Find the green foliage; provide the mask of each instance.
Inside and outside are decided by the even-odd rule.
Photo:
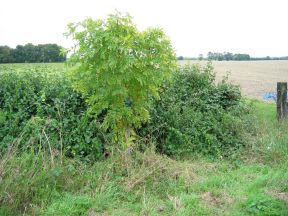
[[[110,15],[107,20],[93,20],[89,18],[80,23],[69,24],[69,31],[67,35],[72,37],[77,43],[69,62],[80,63],[72,75],[74,86],[77,90],[85,95],[90,106],[89,111],[97,116],[101,115],[104,116],[102,125],[104,129],[109,129],[114,133],[118,142],[124,144],[129,143],[133,129],[141,126],[141,124],[149,119],[149,110],[152,98],[159,98],[159,90],[164,81],[169,79],[171,73],[176,66],[176,57],[169,40],[164,34],[162,30],[150,28],[142,32],[137,29],[129,15],[124,15],[117,13],[114,15]]]
[[[83,215],[83,212],[88,212],[88,211],[92,206],[94,200],[92,198],[83,196],[75,196],[68,194],[64,195],[66,196],[61,197],[61,199],[56,199],[48,208],[48,209],[42,214],[46,216],[63,215],[69,215],[78,216]]]
[[[158,155],[149,149],[143,152],[135,151],[129,156],[114,151],[113,157],[88,163],[60,155],[61,143],[68,155],[80,155],[94,153],[94,158],[102,153],[103,144],[102,140],[107,139],[108,134],[102,135],[98,121],[86,116],[87,107],[81,95],[73,90],[62,65],[48,65],[0,65],[0,124],[1,148],[8,145],[9,151],[0,155],[0,215],[132,215],[287,215],[288,174],[287,169],[287,143],[287,127],[276,122],[274,105],[260,102],[254,102],[259,126],[255,135],[255,144],[245,148],[245,163],[238,158],[234,160],[216,160],[208,162],[203,159],[181,161],[177,161],[162,155]],[[210,154],[215,155],[214,149],[223,149],[225,155],[234,145],[235,137],[240,137],[241,141],[247,141],[248,137],[243,138],[240,133],[245,122],[245,127],[250,128],[244,117],[248,111],[240,96],[238,88],[224,81],[218,85],[213,84],[214,77],[212,69],[210,65],[203,68],[196,66],[184,68],[174,74],[173,82],[167,86],[161,94],[162,101],[156,101],[151,116],[153,121],[145,128],[155,139],[160,134],[163,140],[159,140],[158,149],[173,155],[184,155],[186,147],[189,155],[193,152],[207,153],[205,149],[211,150]],[[167,130],[173,126],[185,139],[195,132],[199,140],[198,146],[188,145],[180,139],[172,137],[174,131]],[[219,138],[219,142],[213,143],[206,142],[205,138],[210,131],[209,136]],[[172,134],[168,139],[169,149],[165,144],[164,139],[168,133]],[[216,129],[226,132],[227,138],[221,136]],[[172,140],[172,138],[181,144],[177,147]],[[160,120],[157,127],[155,132],[156,120]],[[100,140],[100,148],[95,140]],[[229,135],[229,131],[236,134]],[[233,139],[229,144],[228,139]]]
[[[161,95],[161,101],[156,102],[151,112],[151,120],[143,131],[146,137],[151,137],[156,140],[156,144],[159,151],[166,154],[180,157],[185,156],[191,156],[198,153],[215,157],[229,156],[237,149],[245,145],[244,133],[248,130],[250,123],[248,121],[249,107],[241,98],[240,89],[236,86],[229,84],[225,79],[217,85],[213,82],[215,77],[211,63],[203,67],[196,65],[188,66],[181,68],[174,74],[172,83],[165,88]]]
[[[87,114],[88,108],[82,95],[74,91],[63,65],[17,65],[1,65],[0,92],[0,149],[3,153],[17,138],[17,142],[23,149],[32,148],[40,149],[44,148],[48,149],[50,144],[55,145],[61,155],[80,156],[88,160],[100,158],[108,147],[111,139],[111,134],[102,130],[103,118],[107,117],[107,110],[104,111],[95,119]],[[229,84],[225,80],[218,85],[213,84],[214,75],[210,64],[203,68],[195,66],[179,69],[173,76],[173,82],[165,87],[161,95],[162,101],[154,101],[153,107],[149,107],[151,114],[151,122],[141,129],[141,135],[147,138],[151,135],[155,139],[158,150],[163,153],[176,156],[191,156],[199,153],[215,157],[231,155],[234,151],[245,144],[243,137],[246,131],[251,125],[246,119],[245,115],[250,111],[243,101],[238,88]],[[130,137],[128,145],[134,141]]]
[[[26,62],[30,63],[47,62],[62,62],[66,60],[66,56],[60,55],[62,47],[57,45],[58,44],[44,44],[34,45],[30,43],[27,44],[23,46],[21,45],[17,45],[15,49],[11,48],[7,46],[0,46],[0,63],[22,63]]]
[[[6,65],[0,67],[0,152],[5,151],[17,139],[18,146],[24,149],[31,148],[41,149],[42,148],[49,148],[50,142],[58,149],[59,153],[74,156],[90,156],[95,159],[100,157],[103,152],[103,144],[108,137],[102,133],[96,120],[91,119],[86,113],[87,109],[86,103],[81,95],[73,90],[70,82],[66,74],[65,67],[55,64],[48,67],[45,65]]]
[[[12,57],[12,49],[10,47],[6,46],[0,46],[0,63],[7,63],[12,62],[11,55]]]
[[[243,61],[252,60],[249,54],[238,54],[240,53],[235,54],[228,52],[221,53],[215,52],[208,52],[207,57],[208,60],[214,60],[221,61],[225,60],[228,61],[232,60],[237,61]]]
[[[286,215],[288,212],[287,210],[283,210],[286,208],[284,203],[279,202],[278,200],[272,199],[270,197],[270,199],[264,196],[265,197],[261,197],[255,200],[249,200],[247,205],[246,208],[247,212],[248,212],[254,215],[265,216],[277,215],[281,216],[282,215]]]

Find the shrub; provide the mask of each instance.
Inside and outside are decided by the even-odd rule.
[[[172,156],[183,157],[197,154],[208,155],[214,157],[228,156],[241,147],[245,145],[243,134],[245,134],[249,112],[249,108],[242,99],[239,87],[228,83],[226,79],[222,80],[219,84],[215,84],[215,76],[211,62],[203,67],[196,65],[188,66],[181,68],[173,74],[173,82],[165,88],[161,95],[161,100],[155,102],[155,105],[151,111],[151,120],[141,132],[146,138],[150,137],[156,141],[158,151]]]
[[[70,156],[79,156],[88,160],[101,158],[111,139],[111,135],[100,127],[104,115],[92,119],[87,113],[88,108],[82,95],[74,91],[63,66],[28,65],[12,66],[7,66],[1,66],[0,91],[0,151],[2,152],[18,138],[17,142],[24,149],[33,147],[37,149],[53,147],[59,151],[58,153]],[[214,81],[215,76],[211,64],[204,67],[193,65],[178,69],[173,75],[172,82],[163,89],[160,101],[155,100],[150,109],[151,120],[139,130],[139,135],[145,138],[151,138],[156,141],[158,151],[167,155],[180,157],[201,154],[216,157],[227,156],[246,144],[243,136],[251,125],[249,121],[249,108],[242,99],[239,88],[230,84],[225,80],[216,85]]]
[[[48,145],[54,145],[59,151],[59,153],[65,152],[66,155],[75,156],[73,155],[84,156],[89,155],[98,159],[103,152],[104,137],[99,128],[97,121],[90,118],[86,113],[87,109],[86,103],[81,95],[73,90],[70,82],[67,77],[64,66],[60,67],[49,65],[49,67],[40,65],[22,65],[18,66],[14,65],[1,68],[0,89],[0,150],[2,152],[18,138],[17,143],[23,148],[48,148]]]

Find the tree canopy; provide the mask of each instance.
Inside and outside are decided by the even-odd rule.
[[[66,56],[60,55],[62,47],[56,44],[44,44],[34,45],[30,43],[29,43],[25,45],[17,45],[15,49],[11,48],[8,46],[0,46],[0,63],[30,63],[51,62],[62,62],[66,60]]]
[[[149,108],[152,98],[159,98],[159,91],[161,86],[170,76],[173,71],[177,67],[176,56],[169,40],[161,29],[154,28],[150,28],[144,31],[139,31],[133,23],[131,16],[119,13],[110,16],[105,20],[93,20],[89,18],[80,23],[69,24],[69,31],[67,35],[72,37],[76,41],[76,45],[70,58],[70,62],[76,62],[78,66],[72,75],[75,88],[87,96],[91,112],[97,115],[104,114],[103,128],[111,130],[116,136],[117,142],[127,144],[131,135],[131,131],[149,119]]]

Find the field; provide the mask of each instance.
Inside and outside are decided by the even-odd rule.
[[[288,144],[287,125],[276,120],[275,105],[255,99],[245,99],[241,102],[251,105],[251,123],[255,124],[255,132],[244,138],[249,141],[245,147],[226,158],[205,157],[201,154],[188,158],[169,157],[156,151],[153,143],[138,151],[128,154],[115,148],[112,156],[95,160],[82,160],[81,153],[85,146],[93,151],[97,150],[90,135],[99,129],[94,124],[82,125],[85,108],[83,100],[74,92],[66,79],[67,68],[62,64],[18,64],[14,65],[0,65],[0,99],[6,97],[6,105],[0,108],[0,136],[4,136],[6,140],[0,140],[0,151],[4,142],[10,146],[9,150],[0,156],[0,216],[19,215],[67,215],[110,216],[163,215],[167,216],[230,215],[238,216],[251,215],[273,215],[284,216],[288,215]],[[249,67],[242,62],[214,62],[216,71],[222,69],[222,73],[218,72],[218,78],[225,74],[225,64],[234,66],[235,70],[241,67],[248,71]],[[217,117],[226,119],[227,127],[241,127],[240,119],[229,116],[228,111],[220,115],[220,106],[216,108]],[[79,157],[62,156],[62,144]],[[248,73],[251,79],[263,77],[256,66],[253,72]],[[189,124],[194,121],[196,110],[185,113]],[[195,79],[205,86],[202,77],[198,74]],[[198,121],[205,128],[211,123],[209,118],[207,124],[203,121]],[[246,95],[257,98],[257,92],[252,92]],[[213,112],[214,104],[209,107],[209,113]],[[212,133],[207,137],[212,145]],[[284,65],[278,74],[285,73]],[[220,91],[230,89],[225,85]],[[23,125],[23,133],[17,129]],[[214,127],[219,130],[222,123]],[[8,132],[12,133],[10,137],[4,135]],[[25,121],[27,117],[27,124],[18,124]],[[193,126],[193,130],[203,130]],[[206,95],[204,90],[205,97],[211,96],[210,92]],[[238,78],[238,83],[245,81]],[[31,119],[26,116],[31,112]],[[261,62],[250,62],[255,65]],[[0,100],[1,106],[4,100]],[[30,109],[36,105],[36,109]],[[204,118],[208,117],[207,112]],[[27,149],[23,148],[27,144]]]
[[[246,96],[253,98],[262,99],[264,94],[268,92],[276,92],[276,83],[279,81],[288,81],[288,61],[284,60],[282,61],[213,61],[213,66],[215,67],[216,75],[216,80],[218,80],[229,73],[229,80],[236,84],[240,85],[242,89],[242,93]],[[199,61],[180,61],[181,66],[187,63],[199,63]],[[205,61],[200,61],[201,65],[205,63]]]

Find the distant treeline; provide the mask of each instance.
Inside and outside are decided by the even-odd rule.
[[[62,47],[57,45],[58,44],[44,44],[34,45],[30,43],[27,44],[23,46],[21,45],[17,45],[15,49],[8,46],[0,46],[0,63],[30,63],[51,62],[62,62],[66,60],[66,56],[64,56],[60,54]]]
[[[208,52],[207,57],[208,58],[204,58],[202,54],[199,55],[197,59],[197,57],[186,57],[180,56],[179,55],[178,60],[206,60],[225,61],[248,61],[267,60],[288,60],[288,56],[282,57],[272,57],[268,56],[264,57],[250,57],[250,55],[248,54],[241,54],[239,53],[235,54],[228,52],[219,53],[217,52]]]
[[[235,54],[228,52],[221,53],[215,52],[208,52],[207,56],[208,60],[212,60],[223,61],[223,60],[228,61],[232,60],[237,61],[246,61],[251,59],[249,54],[241,54],[239,53]]]

